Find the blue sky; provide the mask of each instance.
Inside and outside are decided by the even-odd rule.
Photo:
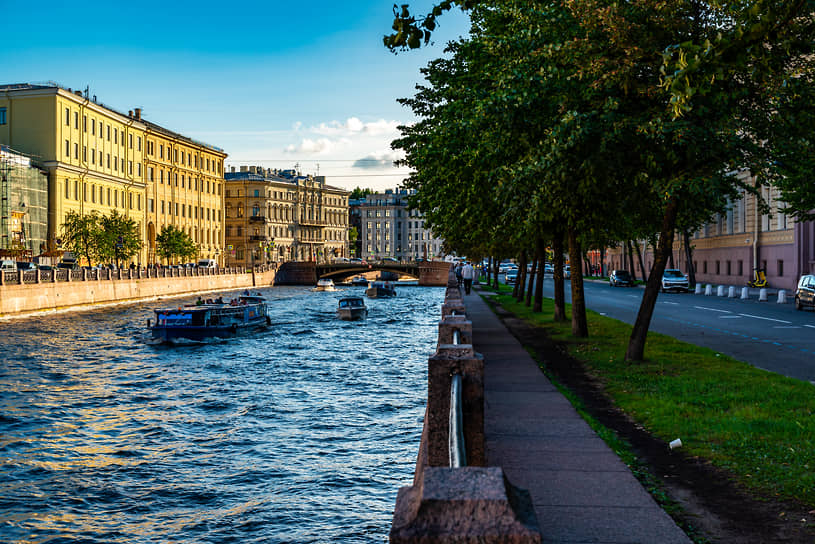
[[[397,103],[396,98],[412,96],[422,68],[432,58],[442,56],[444,43],[467,33],[467,16],[457,11],[442,17],[431,48],[394,55],[382,47],[382,36],[391,28],[393,0],[225,2],[189,1],[85,4],[49,1],[30,3],[4,1],[0,32],[3,36],[4,61],[2,83],[34,83],[52,81],[74,89],[89,88],[99,101],[123,113],[140,106],[145,118],[190,137],[221,147],[229,154],[227,165],[249,164],[288,169],[299,163],[303,173],[327,175],[329,184],[350,188],[357,186],[381,189],[396,187],[404,174],[391,166],[390,141],[399,135],[394,126],[414,120],[411,112]],[[409,1],[412,10],[425,13],[432,4],[430,0]]]

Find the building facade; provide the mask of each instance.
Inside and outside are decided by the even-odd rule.
[[[163,225],[172,224],[198,237],[203,256],[212,256],[221,246],[218,235],[213,233],[215,220],[199,223],[193,219],[222,212],[222,197],[217,194],[218,179],[222,178],[224,153],[220,150],[178,135],[142,119],[140,109],[124,114],[100,103],[86,93],[62,88],[55,84],[41,85],[0,85],[0,142],[32,156],[48,174],[48,224],[47,247],[51,251],[57,247],[62,223],[69,212],[109,214],[114,210],[137,223],[144,246],[136,261],[145,265],[155,261],[155,237]],[[216,184],[216,193],[205,193],[206,181]],[[173,184],[161,186],[161,175],[172,176]],[[185,182],[184,188],[175,186],[176,175]],[[194,204],[199,210],[192,209],[192,219],[186,215]],[[165,214],[160,211],[161,201],[165,201]],[[208,159],[211,169],[205,170]]]
[[[327,185],[323,176],[301,176],[290,170],[273,170],[252,166],[241,166],[239,171],[225,173],[225,237],[227,264],[251,265],[271,262],[302,261],[328,262],[348,255],[348,191]]]
[[[14,151],[6,146],[0,146],[0,256],[23,260],[29,260],[36,256],[47,252],[48,227],[48,174],[33,164],[30,157]]]
[[[443,256],[443,240],[435,237],[431,231],[425,228],[424,220],[419,211],[408,209],[408,198],[410,194],[405,188],[367,195],[365,199],[358,200],[358,209],[353,212],[359,217],[361,257],[374,260],[385,258],[394,258],[400,260],[428,259]]]

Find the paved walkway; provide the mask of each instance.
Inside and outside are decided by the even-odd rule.
[[[474,349],[485,357],[485,424],[488,465],[502,467],[511,483],[530,492],[545,543],[666,544],[691,542],[637,481],[626,466],[586,423],[539,369],[535,362],[477,293],[464,296],[468,316],[473,326]]]

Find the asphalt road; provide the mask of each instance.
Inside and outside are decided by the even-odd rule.
[[[649,329],[696,345],[706,347],[749,363],[759,368],[815,383],[815,311],[795,311],[790,294],[786,304],[777,304],[775,295],[766,302],[759,302],[756,295],[748,299],[696,295],[692,293],[660,293]],[[636,318],[644,289],[640,288],[610,287],[607,282],[585,281],[586,307],[607,316],[632,324]],[[544,285],[544,296],[552,298],[553,284],[551,276],[547,276]],[[566,285],[566,300],[570,302],[569,281]]]

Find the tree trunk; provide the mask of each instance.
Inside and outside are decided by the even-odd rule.
[[[535,285],[535,281],[536,273],[538,265],[540,259],[540,255],[536,251],[535,256],[533,260],[530,272],[528,276],[528,282],[526,294],[526,299],[525,303],[527,307],[531,306],[533,291]]]
[[[495,258],[493,262],[493,266],[492,270],[493,276],[493,282],[494,288],[495,288],[497,292],[499,288],[498,277],[499,259]]]
[[[692,249],[690,237],[690,233],[687,231],[683,233],[687,263],[688,274],[689,278],[689,285],[694,288],[696,283],[695,274],[695,270],[693,265],[692,254]]]
[[[564,283],[563,274],[563,232],[555,233],[553,241],[553,259],[554,305],[554,320],[558,322],[566,320]]]
[[[607,275],[606,272],[605,257],[606,259],[606,250],[605,246],[602,246],[600,250],[600,266],[599,270],[600,274],[600,277],[604,277]]]
[[[676,268],[674,261],[673,249],[672,246],[669,255],[669,268],[674,269]]]
[[[542,293],[545,274],[546,252],[544,243],[542,239],[538,238],[536,244],[540,262],[537,274],[537,280],[535,286],[535,290],[533,312],[538,312],[539,314],[542,310]]]
[[[629,265],[629,270],[635,280],[636,279],[633,255],[634,253],[631,241],[627,239],[626,245],[627,243],[627,249]]]
[[[515,301],[520,301],[522,296],[522,289],[520,285],[521,274],[521,270],[526,260],[526,251],[522,251],[518,259],[519,263],[518,273],[516,279],[513,289],[512,296],[517,300]],[[506,275],[505,280],[506,282]]]
[[[583,284],[582,263],[582,254],[576,231],[572,226],[568,230],[568,236],[569,252],[572,270],[571,277],[572,325],[572,332],[573,336],[581,338],[588,337],[588,332],[585,303]]]
[[[640,249],[638,241],[634,241],[634,245],[638,259],[639,264],[641,268],[642,274],[642,281],[646,283],[648,280],[648,276],[643,259],[641,250]]]
[[[661,278],[666,266],[669,255],[672,251],[673,237],[679,206],[678,198],[674,195],[668,202],[665,209],[662,226],[656,250],[654,256],[654,265],[647,282],[638,314],[633,328],[625,357],[626,361],[642,361],[644,357],[644,349],[648,331],[661,285]]]

